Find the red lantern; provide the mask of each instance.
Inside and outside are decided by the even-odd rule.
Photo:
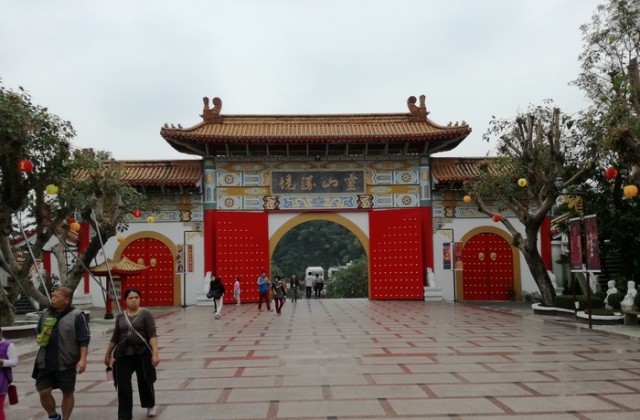
[[[31,172],[33,169],[33,164],[30,160],[26,159],[23,159],[18,162],[18,167],[20,171],[25,172]]]
[[[500,222],[502,217],[501,216],[500,214],[493,214],[491,217],[492,220],[497,223],[498,222]]]
[[[68,222],[69,222],[70,225],[76,222],[76,219],[72,217],[70,217]]]
[[[604,174],[605,178],[609,180],[615,179],[618,175],[618,170],[614,167],[609,167],[605,169]]]
[[[140,210],[136,209],[132,211],[132,215],[136,218],[140,218],[142,213]]]

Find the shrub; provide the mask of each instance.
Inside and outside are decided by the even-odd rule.
[[[555,305],[560,308],[574,310],[575,308],[573,296],[567,296],[563,295],[561,296],[557,296],[555,301]],[[604,302],[603,298],[597,295],[593,295],[591,298],[591,305],[592,309],[604,308]],[[577,295],[575,300],[579,302],[579,310],[584,310],[587,306],[587,295]]]
[[[611,310],[600,308],[593,308],[591,312],[591,315],[600,316],[615,316],[616,314]]]
[[[615,310],[621,310],[621,301],[625,298],[625,294],[618,292],[619,293],[614,293],[609,296],[608,301],[609,305]]]

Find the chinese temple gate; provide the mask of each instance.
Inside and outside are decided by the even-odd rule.
[[[236,276],[254,280],[263,269],[269,271],[271,256],[279,240],[293,227],[310,220],[328,220],[342,225],[356,236],[363,246],[369,261],[370,299],[423,299],[427,270],[434,266],[430,154],[452,150],[472,132],[466,123],[441,126],[429,120],[424,95],[418,101],[414,96],[407,99],[408,112],[393,114],[309,115],[226,115],[221,112],[222,100],[205,98],[201,123],[189,128],[165,125],[161,130],[162,137],[178,152],[202,157],[204,254],[204,272],[210,271],[230,281]],[[246,301],[257,300],[257,292],[247,287]]]

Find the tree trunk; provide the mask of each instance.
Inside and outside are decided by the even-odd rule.
[[[550,306],[554,306],[556,293],[543,260],[538,250],[537,243],[537,234],[540,230],[540,226],[535,226],[533,222],[531,226],[526,226],[527,236],[525,240],[525,245],[521,249],[529,267],[529,269],[538,287],[542,297],[543,304]]]

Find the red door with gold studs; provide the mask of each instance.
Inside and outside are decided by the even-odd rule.
[[[134,287],[141,291],[141,306],[173,306],[174,302],[174,260],[171,251],[165,244],[158,240],[150,238],[142,238],[134,241],[125,248],[123,255],[132,261],[149,267],[138,275],[127,277],[123,285],[122,294],[128,287]],[[122,296],[123,303],[124,305],[124,296]]]
[[[481,233],[473,237],[465,244],[463,252],[463,300],[472,300],[489,301],[496,300],[511,300],[513,291],[514,279],[512,249],[508,242],[498,235],[491,233]]]

